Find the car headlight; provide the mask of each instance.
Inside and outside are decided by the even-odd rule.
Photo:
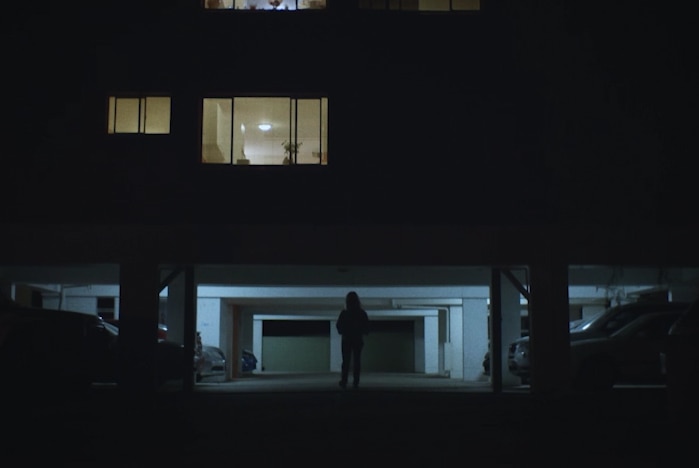
[[[525,343],[521,343],[516,347],[515,351],[515,355],[518,356],[523,357],[527,357],[528,355],[528,345]]]

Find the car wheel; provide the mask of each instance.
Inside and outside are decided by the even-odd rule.
[[[606,391],[612,389],[616,379],[616,372],[613,360],[605,356],[597,356],[588,359],[582,363],[575,382],[577,388],[582,390],[591,391]]]

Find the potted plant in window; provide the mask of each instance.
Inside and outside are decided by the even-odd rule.
[[[289,140],[285,140],[282,144],[284,151],[285,157],[282,164],[294,164],[296,160],[296,157],[303,142],[293,142]]]

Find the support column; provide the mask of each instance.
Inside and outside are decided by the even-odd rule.
[[[194,267],[190,265],[185,267],[184,272],[184,337],[183,341],[184,349],[183,378],[183,391],[190,392],[194,389],[195,375],[193,370],[194,354],[196,338],[197,309],[196,311],[197,289],[194,274]]]
[[[156,348],[157,344],[157,330],[159,311],[159,272],[157,263],[140,262],[120,264],[120,292],[119,339],[118,387],[127,394],[133,396],[144,396],[154,392],[157,387]]]
[[[263,344],[263,320],[253,318],[253,352],[258,360],[258,371],[263,371],[265,366],[264,367]]]
[[[185,302],[186,290],[185,279],[185,275],[181,273],[171,279],[167,286],[166,310],[167,310],[166,324],[168,328],[168,341],[180,343],[184,343]]]
[[[507,359],[508,359],[509,345],[522,336],[522,312],[523,308],[521,302],[522,297],[518,288],[513,282],[519,279],[504,274],[501,270],[503,280],[501,284],[501,297],[500,301],[502,311],[501,324],[502,382],[504,388],[522,385],[521,379],[513,374],[509,371]]]
[[[531,291],[530,298],[530,343],[531,393],[548,395],[566,393],[570,388],[570,350],[569,327],[568,270],[567,264],[551,262],[551,263],[531,265],[530,270]]]
[[[414,321],[414,368],[415,372],[420,373],[426,372],[425,357],[425,329],[424,318],[419,318]]]
[[[464,379],[464,335],[463,331],[464,327],[464,314],[462,306],[453,306],[448,308],[449,317],[449,365],[448,369],[450,373],[450,378],[460,380]]]
[[[241,347],[242,333],[242,314],[239,306],[235,305],[233,307],[233,323],[232,328],[233,333],[231,355],[231,377],[235,379],[240,377],[242,372],[242,351]]]
[[[425,359],[424,372],[427,374],[434,374],[439,372],[439,318],[437,314],[433,316],[424,316],[424,353]]]
[[[4,296],[9,299],[12,299],[12,293],[13,287],[12,282],[11,282],[7,280],[3,279],[1,280],[0,281],[0,295]]]
[[[494,393],[502,393],[503,358],[502,347],[502,316],[501,293],[501,286],[502,280],[500,270],[494,267],[491,271],[490,298],[490,362],[491,384]]]
[[[463,309],[463,318],[461,327],[462,347],[462,366],[463,370],[462,375],[463,379],[467,381],[478,381],[483,374],[483,368],[482,364],[484,355],[488,349],[488,308],[486,298],[464,298],[462,307],[453,309]]]

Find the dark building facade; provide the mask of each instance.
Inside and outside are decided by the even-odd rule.
[[[3,263],[117,262],[128,266],[137,303],[157,281],[157,264],[229,263],[427,265],[530,265],[533,294],[541,295],[541,323],[551,318],[548,311],[565,302],[565,269],[570,263],[699,266],[690,161],[697,144],[691,139],[696,72],[689,56],[691,34],[681,13],[652,2],[614,2],[601,10],[585,2],[474,1],[468,2],[392,2],[325,1],[297,10],[210,9],[201,1],[102,1],[100,5],[13,6],[16,22],[8,28],[6,86],[11,111],[2,159],[5,197]],[[282,118],[283,133],[256,149],[250,109],[261,109]],[[564,323],[539,328],[554,348],[566,345]],[[284,164],[285,141],[303,142],[295,164]],[[551,380],[543,389],[563,385]]]

